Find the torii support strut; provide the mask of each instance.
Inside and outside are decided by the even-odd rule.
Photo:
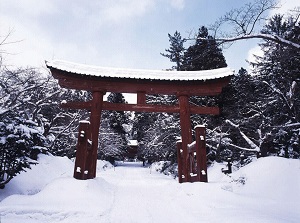
[[[186,152],[182,145],[182,141],[178,141],[177,144],[178,168],[178,177],[179,183],[186,182],[194,182],[198,181],[203,182],[208,182],[207,171],[206,147],[205,138],[205,127],[200,125],[195,127],[195,141],[187,145]]]

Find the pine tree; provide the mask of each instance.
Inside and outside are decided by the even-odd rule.
[[[183,60],[183,56],[185,51],[184,44],[186,41],[186,40],[182,38],[180,32],[176,31],[173,36],[169,34],[168,35],[170,44],[170,48],[165,50],[168,54],[161,53],[162,56],[169,58],[171,62],[175,62],[176,64],[177,65],[172,67],[172,68],[177,70],[181,70],[181,68]]]
[[[218,46],[214,38],[208,34],[208,29],[204,26],[199,28],[195,43],[189,47],[184,54],[183,60],[183,64],[181,70],[193,71],[200,70],[207,70],[226,67],[227,66],[225,58],[223,55],[222,51]]]

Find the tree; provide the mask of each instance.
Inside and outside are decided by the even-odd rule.
[[[160,161],[165,160],[172,161],[172,163],[176,162],[177,158],[177,154],[176,143],[180,134],[179,117],[172,114],[159,113],[155,122],[151,123],[151,126],[146,130],[145,135],[143,140],[144,144],[144,149],[140,152],[142,156],[150,162],[155,161]]]
[[[182,66],[184,51],[185,53],[184,43],[186,40],[182,38],[180,32],[176,31],[173,36],[169,34],[168,35],[170,44],[170,48],[164,50],[169,54],[165,54],[161,53],[162,56],[169,58],[171,62],[175,62],[177,64],[171,68],[178,70],[181,70],[181,66]]]
[[[230,11],[223,16],[212,25],[211,28],[214,31],[216,40],[219,44],[230,43],[241,40],[252,39],[258,38],[259,39],[271,41],[277,43],[281,45],[285,45],[296,49],[296,50],[300,50],[300,44],[290,39],[289,40],[281,36],[274,33],[273,34],[261,33],[259,31],[260,22],[266,20],[267,12],[278,7],[278,0],[256,0],[253,2],[249,3],[242,7],[238,9],[234,9]],[[300,10],[296,9],[294,11],[296,22],[299,18],[300,14]],[[230,30],[230,32],[226,32],[226,30]]]
[[[224,136],[230,139],[224,143],[225,147],[231,149],[231,155],[240,150],[251,152],[257,152],[264,156],[270,153],[282,156],[295,158],[299,157],[299,88],[299,47],[299,13],[286,19],[282,16],[276,15],[269,20],[260,34],[253,34],[257,25],[259,20],[263,18],[263,13],[276,6],[275,1],[262,0],[247,5],[243,8],[239,10],[236,9],[222,17],[219,24],[223,24],[229,22],[234,28],[233,37],[228,35],[225,39],[218,39],[218,43],[223,43],[243,39],[260,37],[264,42],[260,44],[264,53],[263,57],[256,57],[257,61],[252,64],[255,69],[256,76],[243,75],[239,75],[233,78],[229,86],[225,89],[225,93],[220,101],[223,105],[223,117],[225,121],[222,126]],[[230,112],[225,113],[229,108]]]
[[[204,26],[199,28],[195,42],[185,50],[181,47],[178,51],[182,53],[183,51],[183,56],[173,58],[181,58],[176,61],[181,62],[181,66],[177,66],[178,70],[194,71],[195,70],[205,70],[221,68],[227,66],[225,58],[221,50],[212,36],[208,34],[208,29]],[[176,137],[178,137],[180,132],[180,124],[178,115],[168,114],[163,115],[156,115],[155,118],[148,116],[148,120],[151,120],[143,132],[145,152],[146,156],[155,155],[156,159],[160,159],[164,160],[167,159],[162,151],[170,151],[166,154],[176,154],[176,147],[174,143],[176,142]],[[201,106],[213,106],[217,105],[216,97],[196,97],[194,96],[190,98],[190,103]],[[172,96],[152,95],[154,96],[148,96],[148,102],[150,103],[175,104],[179,102]],[[195,115],[191,115],[192,127],[193,127],[200,123],[205,124],[212,122],[213,118],[207,116]],[[212,129],[211,134],[208,135],[212,137],[207,139],[207,141],[213,141],[216,134],[214,133],[215,129],[212,124],[207,127]],[[169,50],[169,52],[174,54],[170,54],[175,56],[174,51]],[[167,126],[172,126],[172,132]],[[167,158],[174,160],[174,156]],[[166,120],[172,120],[172,124]],[[166,137],[166,133],[169,133],[168,137]],[[165,140],[168,138],[174,140]],[[168,150],[162,146],[168,147]],[[177,46],[179,44],[172,44]],[[169,37],[171,41],[170,34]],[[174,47],[170,49],[176,48]]]
[[[98,156],[100,159],[104,159],[111,162],[113,165],[116,159],[117,160],[122,160],[124,157],[125,149],[124,144],[124,140],[121,136],[121,135],[117,133],[111,128],[110,121],[108,118],[103,118],[102,116],[102,119],[100,129],[99,139]]]
[[[227,89],[228,97],[223,98],[223,103],[226,103],[226,99],[234,97],[231,101],[235,108],[226,114],[226,123],[230,131],[236,135],[234,138],[239,139],[227,144],[231,147],[259,153],[263,156],[270,154],[274,154],[290,158],[299,158],[299,130],[300,132],[299,112],[300,102],[299,97],[300,93],[299,88],[299,83],[300,79],[299,72],[299,62],[300,58],[299,51],[293,47],[276,43],[273,41],[266,40],[259,45],[264,53],[263,57],[256,57],[257,61],[251,64],[255,67],[255,76],[244,75],[233,78],[231,85]],[[292,38],[294,42],[299,42],[299,23],[296,23],[293,17],[286,19],[281,15],[274,15],[268,22],[262,31],[264,33],[277,35],[288,40]],[[237,98],[242,96],[241,101]],[[229,108],[232,106],[226,104]]]
[[[233,76],[228,86],[225,87],[219,97],[219,105],[222,111],[219,120],[221,128],[217,129],[219,133],[220,139],[215,150],[216,160],[223,160],[229,156],[237,161],[241,153],[245,155],[257,154],[255,153],[260,151],[257,146],[254,146],[250,139],[256,138],[257,130],[261,128],[262,118],[264,117],[265,105],[264,101],[259,95],[260,83],[256,76],[252,76],[243,68],[241,68],[238,73]],[[261,92],[265,90],[263,88]]]
[[[86,91],[65,89],[60,88],[53,78],[53,85],[51,85],[51,89],[58,89],[59,93],[54,96],[51,100],[48,100],[49,103],[45,104],[41,110],[40,109],[39,115],[44,121],[44,135],[50,140],[50,144],[48,147],[49,152],[54,155],[61,156],[67,156],[71,158],[75,156],[76,144],[77,144],[78,124],[80,120],[87,120],[89,117],[89,112],[85,110],[63,109],[60,107],[61,103],[68,101],[87,101],[91,99],[91,93]]]
[[[49,92],[45,91],[47,84],[47,78],[43,78],[33,69],[20,69],[13,71],[2,68],[0,71],[0,102],[1,100],[0,114],[0,188],[2,188],[15,176],[20,172],[31,166],[29,165],[35,162],[31,159],[36,159],[38,153],[46,151],[48,140],[43,134],[43,126],[39,121],[36,109],[41,104],[38,92],[44,91],[51,97],[53,92]]]
[[[202,70],[207,70],[226,67],[227,65],[221,49],[217,46],[216,42],[213,37],[208,34],[208,29],[203,26],[199,28],[195,43],[189,47],[184,54],[183,60],[183,64],[181,70],[191,71]]]
[[[38,153],[45,153],[49,152],[56,155],[73,157],[76,144],[78,123],[80,119],[85,119],[88,113],[85,111],[80,111],[64,110],[59,107],[62,100],[86,100],[90,97],[88,93],[83,91],[65,90],[60,88],[52,76],[41,73],[33,68],[11,70],[1,66],[0,73],[0,156],[0,183],[2,187],[12,179],[15,175],[29,167],[31,163],[36,163]]]
[[[280,154],[286,157],[299,157],[299,135],[300,117],[299,109],[300,105],[300,78],[299,74],[300,70],[299,64],[300,60],[300,51],[293,47],[288,45],[284,45],[266,40],[260,44],[261,48],[264,53],[263,57],[256,57],[257,61],[251,64],[255,67],[255,72],[260,74],[261,81],[265,88],[267,88],[268,95],[270,124],[272,126],[270,135],[278,154]],[[300,43],[300,23],[297,17],[291,16],[285,19],[283,15],[274,15],[265,26],[262,32],[271,35],[276,35],[289,41]]]
[[[126,128],[129,122],[129,113],[122,111],[104,111],[102,115],[102,123],[100,129],[100,136],[112,139],[103,143],[103,138],[100,140],[103,150],[101,151],[102,155],[105,159],[110,159],[112,162],[114,158],[121,159],[122,156],[126,151],[128,144],[127,130]],[[107,99],[108,102],[115,103],[126,103],[124,96],[120,93],[110,93]]]
[[[142,160],[148,160],[149,162],[161,160],[167,160],[175,162],[176,158],[176,142],[179,135],[180,130],[179,123],[179,116],[175,114],[159,113],[139,113],[135,115],[134,122],[134,127],[133,129],[136,133],[137,139],[139,143],[138,152],[138,158]],[[147,95],[146,100],[148,104],[154,104],[173,105],[178,103],[176,96],[172,95]]]

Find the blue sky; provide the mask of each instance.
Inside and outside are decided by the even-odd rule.
[[[94,0],[84,1],[74,0],[70,1],[56,0],[0,0],[0,35],[5,36],[9,30],[13,30],[10,41],[21,40],[23,41],[1,48],[9,54],[4,54],[4,64],[15,66],[31,66],[44,67],[44,60],[59,59],[75,62],[103,66],[149,69],[166,69],[174,65],[167,59],[159,54],[169,47],[168,33],[173,34],[177,29],[184,37],[188,37],[189,33],[196,30],[203,25],[208,26],[231,9],[240,7],[249,1],[243,0],[111,0]],[[243,41],[232,46],[224,51],[225,57],[229,66],[237,71],[241,66],[248,67],[245,61],[249,56],[249,51],[256,46],[257,41]],[[295,0],[282,0],[283,9],[290,9],[297,5]]]

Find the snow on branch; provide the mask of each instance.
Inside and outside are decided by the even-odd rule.
[[[230,144],[226,144],[228,145],[241,150],[247,151],[258,152],[256,149],[251,149],[243,147],[242,147],[229,143]]]
[[[274,126],[272,127],[281,128],[291,128],[300,126],[300,122],[296,123],[287,124],[278,126]]]
[[[273,84],[269,84],[268,82],[264,81],[262,82],[264,83],[268,86],[273,90],[273,92],[277,93],[284,101],[289,108],[291,110],[293,107],[293,101],[291,100],[293,96],[293,90],[292,88],[296,86],[296,82],[294,83],[293,81],[290,91],[290,93],[288,93],[288,96],[290,100],[288,100],[288,99],[283,92],[279,89]],[[292,95],[289,95],[290,94]]]
[[[233,37],[223,38],[219,38],[211,39],[211,41],[215,41],[219,43],[221,46],[221,44],[233,42],[241,40],[256,39],[260,39],[269,40],[274,42],[280,44],[295,48],[299,50],[300,50],[300,44],[290,41],[276,35],[264,34],[260,33],[257,33],[253,34],[246,34]],[[196,39],[201,40],[209,41],[209,39],[201,38],[197,37],[199,38]],[[186,40],[191,40],[194,38],[189,38]]]
[[[217,37],[215,39],[219,44],[230,43],[241,40],[254,39],[262,39],[272,41],[279,44],[295,48],[300,50],[300,44],[274,34],[268,34],[260,33],[258,29],[268,18],[270,10],[276,9],[280,7],[279,0],[255,0],[250,3],[245,4],[243,7],[233,9],[218,19],[215,23],[211,25],[210,30],[212,30]],[[295,27],[297,22],[300,15],[299,10],[296,9],[294,19],[295,17]]]
[[[221,43],[235,42],[233,41],[252,39],[260,39],[269,40],[279,44],[281,44],[295,48],[299,50],[300,50],[300,44],[287,40],[276,35],[264,34],[250,34],[248,35],[242,35],[234,37],[228,38],[217,38],[216,41]]]
[[[239,128],[239,125],[235,124],[229,120],[228,119],[224,121],[226,122],[226,123],[231,125],[232,126],[236,128]]]
[[[224,121],[233,127],[237,129],[238,129],[239,132],[243,138],[248,144],[252,149],[246,149],[249,151],[254,151],[259,152],[260,150],[260,148],[249,138],[240,130],[239,125],[235,124],[231,121],[227,119],[228,120]],[[245,151],[245,148],[244,149]]]

